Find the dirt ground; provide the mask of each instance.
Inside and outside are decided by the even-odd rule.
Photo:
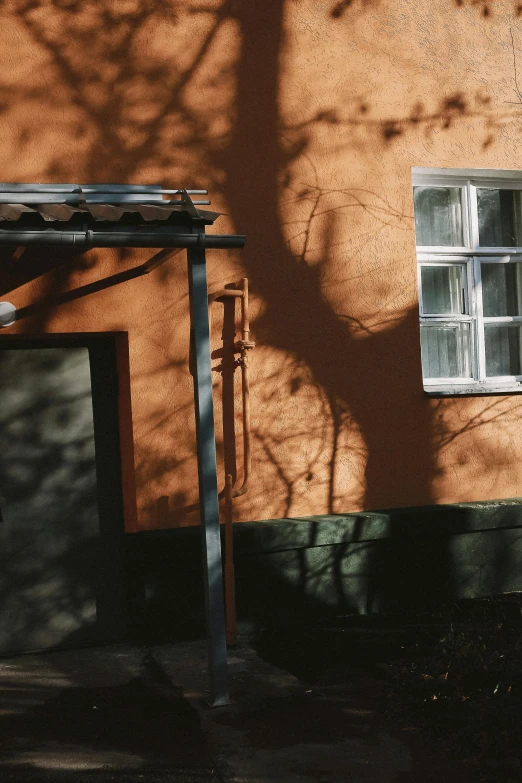
[[[522,729],[522,594],[512,594],[463,600],[422,610],[366,616],[343,616],[301,627],[264,631],[254,643],[259,654],[311,684],[316,692],[326,697],[333,694],[346,704],[353,697],[361,708],[371,711],[373,731],[383,730],[406,743],[410,753],[410,764],[397,780],[437,780],[443,774],[447,780],[472,780],[478,783],[517,783],[522,780],[522,750],[519,739]]]

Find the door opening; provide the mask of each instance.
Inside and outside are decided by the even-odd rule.
[[[114,337],[81,335],[73,338],[59,337],[31,339],[14,337],[0,342],[0,656],[26,651],[77,646],[114,641],[125,634],[127,622],[121,550],[124,529],[123,520],[118,418],[118,388]]]

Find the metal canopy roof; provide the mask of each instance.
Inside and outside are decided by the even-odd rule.
[[[121,247],[187,248],[189,282],[189,296],[192,318],[192,339],[195,357],[194,367],[197,450],[203,553],[205,601],[207,624],[210,693],[213,705],[218,706],[229,702],[224,604],[221,577],[222,571],[211,367],[207,280],[205,248],[240,248],[244,246],[246,237],[242,235],[207,235],[204,227],[212,223],[220,214],[197,208],[210,202],[206,200],[191,200],[192,195],[206,195],[206,190],[164,189],[154,185],[124,185],[18,184],[0,183],[0,245],[34,246]]]
[[[121,221],[135,225],[154,222],[177,222],[188,217],[208,225],[213,223],[221,213],[197,208],[211,203],[201,199],[192,200],[191,196],[206,195],[207,190],[163,189],[158,185],[85,184],[26,184],[0,183],[0,222],[7,223],[17,222],[25,226],[45,223],[84,222],[92,223],[105,222],[117,223]]]

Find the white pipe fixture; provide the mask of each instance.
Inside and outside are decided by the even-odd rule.
[[[16,307],[12,303],[4,301],[0,301],[0,327],[7,327],[13,325],[16,319]]]

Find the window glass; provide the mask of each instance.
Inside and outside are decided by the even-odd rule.
[[[422,308],[424,314],[464,314],[466,311],[464,285],[464,265],[439,265],[437,266],[421,266]]]
[[[414,187],[415,224],[417,245],[424,246],[463,246],[462,208],[461,189],[453,187]]]
[[[421,341],[423,373],[425,378],[471,378],[470,343],[470,324],[464,323],[462,324],[445,324],[421,325]]]
[[[485,325],[486,376],[521,375],[520,338],[520,326],[513,326]]]
[[[477,193],[477,203],[479,230],[479,244],[483,247],[522,246],[522,195],[521,191],[485,188],[478,188]]]
[[[485,317],[506,316],[522,316],[520,274],[521,265],[517,263],[506,264],[502,263],[482,263],[481,268],[483,303],[483,313]]]
[[[420,321],[422,366],[426,392],[441,394],[496,391],[500,386],[507,391],[522,392],[522,385],[514,379],[522,379],[522,169],[516,180],[513,172],[451,171],[424,169],[415,173],[416,181],[414,187],[415,224],[418,251]]]

